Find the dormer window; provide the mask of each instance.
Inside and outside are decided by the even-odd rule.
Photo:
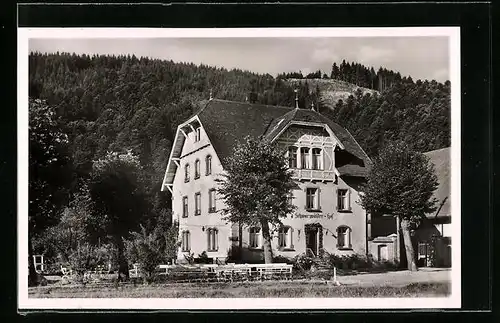
[[[303,169],[309,169],[311,168],[310,149],[311,148],[306,147],[302,147],[301,150],[301,165]]]
[[[320,170],[323,168],[321,155],[321,148],[313,148],[312,151],[312,169],[316,170]]]
[[[197,127],[196,129],[195,127],[195,142],[199,142],[201,138],[201,127]]]

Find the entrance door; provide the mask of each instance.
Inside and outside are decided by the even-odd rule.
[[[317,238],[318,228],[309,228],[307,229],[306,230],[306,252],[308,248],[309,249],[313,252],[314,256],[317,256],[318,252],[317,251],[318,243]]]
[[[388,249],[387,245],[379,245],[378,248],[378,260],[381,261],[387,261],[388,259]]]

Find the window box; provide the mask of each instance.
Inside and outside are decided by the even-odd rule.
[[[337,207],[337,211],[340,213],[352,213],[352,209],[351,208],[347,209],[338,209]]]
[[[211,207],[210,209],[209,207],[209,213],[216,213],[216,211],[215,207]]]
[[[309,212],[320,212],[323,210],[319,209],[313,209],[307,208],[306,211]]]
[[[283,247],[279,248],[279,251],[287,252],[288,251],[294,251],[296,250],[292,247],[294,246],[290,247]]]

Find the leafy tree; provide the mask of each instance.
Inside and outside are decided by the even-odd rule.
[[[411,239],[410,230],[416,228],[427,213],[434,211],[436,200],[431,197],[438,184],[433,165],[425,155],[411,150],[404,142],[391,142],[382,149],[379,156],[375,159],[373,167],[362,190],[361,201],[362,206],[374,215],[390,214],[400,219],[400,228],[397,229],[402,231],[409,270],[413,271],[417,270]]]
[[[137,228],[143,216],[147,213],[149,208],[141,180],[141,166],[138,157],[134,155],[130,152],[124,153],[109,152],[105,158],[97,160],[93,164],[93,168],[89,182],[89,190],[92,201],[93,211],[93,215],[97,217],[99,222],[103,223],[107,232],[112,238],[117,251],[118,280],[129,279],[128,264],[124,252],[124,243],[123,239],[129,235],[129,232]]]
[[[67,199],[72,181],[71,170],[71,160],[67,149],[68,145],[67,135],[63,133],[61,125],[53,109],[45,101],[29,98],[29,105],[29,223],[29,286],[34,285],[38,280],[33,261],[33,239],[48,227],[57,223],[60,209]]]
[[[149,230],[145,227],[141,225],[141,232],[133,232],[131,238],[125,241],[128,260],[132,262],[139,262],[141,271],[144,275],[145,282],[148,283],[154,278],[157,267],[161,264],[170,262],[176,258],[177,250],[180,244],[178,240],[178,223],[170,224],[171,215],[164,213],[158,217],[158,221],[153,229]]]
[[[275,144],[263,140],[250,137],[246,137],[244,141],[235,147],[232,156],[228,157],[226,171],[222,179],[217,180],[220,184],[218,191],[226,202],[227,208],[223,210],[224,218],[228,221],[245,225],[261,225],[264,242],[264,255],[266,263],[272,263],[272,250],[271,241],[272,233],[271,226],[278,227],[282,224],[280,219],[285,217],[292,212],[295,208],[289,201],[291,190],[295,185],[287,165],[284,151]]]

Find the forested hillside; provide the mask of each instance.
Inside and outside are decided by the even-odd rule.
[[[283,74],[275,78],[268,74],[257,74],[240,70],[229,70],[207,66],[130,56],[93,56],[62,53],[52,54],[32,53],[29,58],[29,83],[30,97],[44,99],[52,106],[56,108],[68,134],[77,178],[84,178],[89,172],[93,160],[104,156],[107,151],[119,151],[130,149],[140,157],[140,162],[146,169],[150,194],[157,194],[160,186],[176,127],[197,109],[200,101],[208,99],[211,90],[215,98],[239,101],[247,101],[275,105],[294,106],[294,89],[298,87],[300,108],[308,108],[313,101],[320,111],[348,129],[368,153],[373,156],[386,139],[403,139],[420,151],[427,151],[450,145],[450,83],[443,84],[433,81],[414,81],[410,78],[401,78],[398,73],[381,69],[377,79],[369,78],[375,71],[359,64],[341,64],[337,74],[334,67],[329,75],[336,79],[381,91],[359,91],[332,106],[332,101],[324,100],[325,90],[311,82],[311,76],[303,82],[293,82],[285,78],[296,76]]]

